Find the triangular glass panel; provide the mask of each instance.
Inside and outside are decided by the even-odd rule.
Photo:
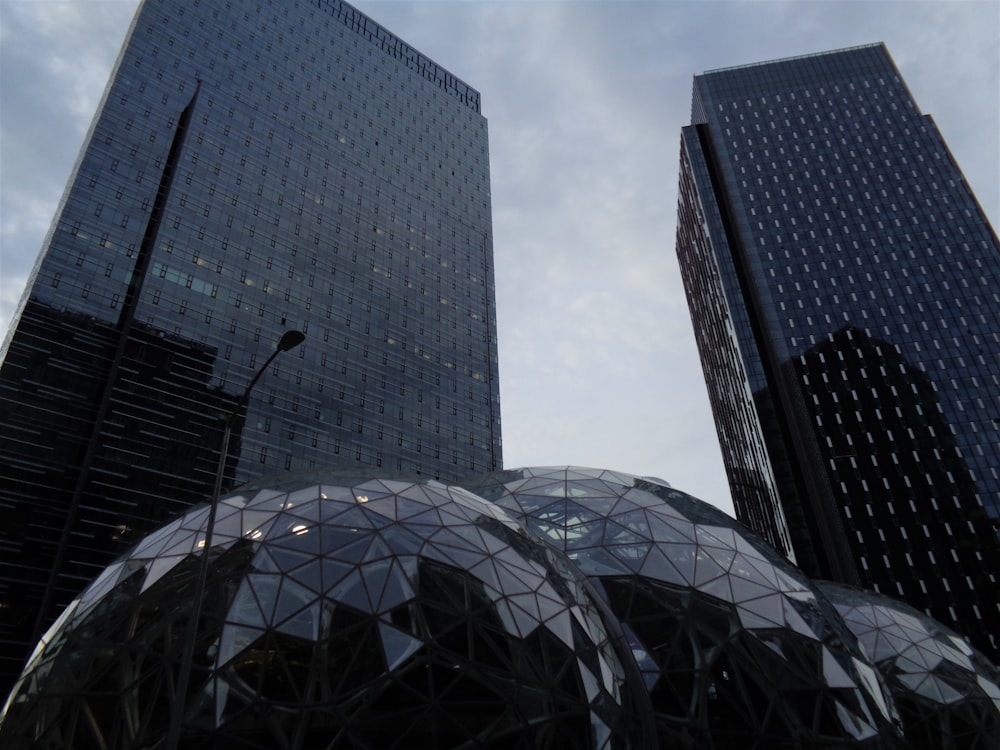
[[[531,606],[528,600],[523,600],[534,612],[525,610],[515,602],[508,597],[506,601],[510,608],[517,631],[521,638],[525,638],[531,634],[540,624],[537,614],[537,610]]]
[[[376,497],[391,496],[396,494],[392,489],[388,487],[381,479],[375,478],[354,486],[355,494],[363,494],[372,497]]]
[[[419,650],[425,644],[411,635],[383,622],[379,621],[379,628],[382,645],[389,672],[394,671],[404,662]]]
[[[285,577],[312,591],[314,596],[322,593],[329,584],[326,580],[324,574],[326,561],[322,558],[310,557],[306,562],[285,573]]]
[[[560,525],[538,520],[533,518],[527,518],[527,525],[531,532],[537,536],[544,539],[555,546],[560,549],[566,549],[567,535],[565,526]]]
[[[992,680],[981,674],[976,674],[976,682],[979,687],[993,702],[996,707],[997,711],[1000,711],[1000,684]]]
[[[284,492],[271,489],[265,489],[260,491],[247,503],[246,508],[274,511],[279,510],[283,507],[286,495]]]
[[[320,491],[321,496],[317,502],[320,515],[321,522],[325,523],[356,504],[352,491],[348,488],[336,486],[321,486]]]
[[[734,599],[737,603],[746,601],[764,596],[773,595],[782,598],[771,586],[753,582],[737,576],[730,574],[729,578],[732,588]],[[780,605],[779,607],[779,620],[780,618]]]
[[[321,498],[321,488],[317,485],[313,485],[288,493],[283,506],[284,509],[289,510],[293,509],[297,506],[307,502]]]
[[[774,623],[749,610],[743,609],[737,609],[740,625],[747,630],[772,629],[775,627]]]
[[[545,582],[535,593],[541,618],[547,620],[552,617],[565,610],[567,605],[552,586]]]
[[[740,569],[739,575],[743,576],[743,570],[747,571],[748,575],[744,576],[768,586],[774,590],[782,590],[781,583],[777,575],[777,570],[774,565],[764,560],[745,556],[741,552],[743,565]]]
[[[180,529],[192,531],[200,531],[204,529],[207,524],[207,520],[210,509],[208,505],[204,505],[186,513],[181,519]]]
[[[554,495],[546,493],[545,487],[534,487],[520,491],[513,498],[525,513],[534,514],[539,511],[547,509],[558,503],[560,506],[565,500],[565,495],[562,489],[563,485],[558,484],[554,485],[557,489]]]
[[[320,509],[324,507],[324,501],[317,499],[313,499],[286,510],[283,515],[287,517],[296,519],[308,525],[314,525],[320,523],[322,514]]]
[[[231,542],[243,536],[242,510],[221,504],[217,507],[217,514],[213,528],[213,546],[227,542]]]
[[[646,511],[650,533],[655,541],[659,543],[694,543],[696,539],[694,524],[681,520],[670,519],[662,517],[657,510]]]
[[[494,557],[483,557],[481,562],[468,568],[470,574],[495,591],[503,591],[499,575],[496,570]]]
[[[592,496],[579,501],[581,506],[585,508],[595,515],[606,518],[608,517],[618,501],[618,498],[614,496]]]
[[[321,531],[322,527],[300,519],[283,517],[280,522],[276,525],[269,536],[269,546],[315,556],[320,556],[322,550]]]
[[[588,576],[593,577],[629,574],[633,571],[603,547],[592,547],[583,549],[576,549],[570,553],[573,560],[579,567],[582,572]]]
[[[702,524],[698,524],[695,528],[699,544],[711,547],[719,547],[729,549],[735,549],[735,542],[733,530],[720,527]]]
[[[357,503],[346,508],[330,520],[340,526],[352,528],[362,531],[378,529],[391,525],[393,521],[380,515],[367,512],[364,504]]]
[[[779,594],[771,594],[752,600],[742,602],[737,605],[738,611],[750,611],[769,622],[768,627],[780,628],[785,626],[784,607],[783,597]]]
[[[176,555],[186,555],[195,552],[200,553],[204,546],[204,536],[197,531],[185,529],[182,529],[174,534],[161,550],[159,554],[163,556]]]
[[[562,610],[545,620],[544,626],[565,644],[571,650],[575,648],[572,629],[572,620],[568,611],[564,607]]]
[[[141,592],[145,591],[163,577],[167,573],[184,560],[186,556],[172,556],[158,558],[151,561],[144,581],[141,588]]]
[[[365,587],[368,605],[364,611],[375,613],[381,611],[379,606],[386,584],[391,572],[392,563],[391,559],[380,559],[369,561],[358,568]]]
[[[797,593],[796,598],[801,601],[815,601],[816,595],[805,577],[796,578],[789,574],[779,568],[775,568],[775,575],[783,592],[790,594]]]
[[[656,546],[670,561],[678,572],[686,585],[693,586],[695,579],[695,572],[697,556],[697,548],[695,544],[681,543],[675,544],[657,544]]]
[[[856,681],[847,673],[827,647],[823,645],[822,649],[823,663],[823,674],[827,685],[832,688],[838,688],[851,689],[857,687]]]
[[[262,612],[257,598],[249,581],[245,579],[241,584],[229,607],[226,617],[226,622],[241,625],[255,626],[263,629],[267,627],[268,621]]]
[[[275,627],[277,631],[313,642],[318,641],[320,634],[320,622],[321,602],[317,599],[293,613],[286,619],[278,623]]]
[[[391,548],[395,555],[414,555],[420,553],[426,541],[406,526],[401,524],[396,524],[380,530],[379,534]]]
[[[613,516],[613,522],[628,529],[633,533],[646,540],[653,541],[647,517],[646,511],[639,509],[624,512]]]
[[[518,630],[517,623],[509,605],[503,597],[496,599],[493,603],[493,608],[503,624],[506,632],[512,635],[519,635]]]
[[[268,624],[274,622],[274,609],[277,603],[279,586],[282,577],[269,574],[250,574],[243,580],[251,586],[259,604],[263,623]]]
[[[328,559],[338,560],[358,564],[364,559],[374,537],[372,534],[367,534],[348,544],[341,545],[324,555]]]
[[[381,597],[376,603],[376,612],[381,613],[387,612],[414,598],[415,594],[403,567],[397,558],[391,562],[391,569],[386,581]]]
[[[820,640],[812,628],[799,613],[791,602],[787,600],[783,600],[783,606],[785,625],[800,634],[815,640]]]
[[[155,531],[149,535],[137,545],[131,554],[132,558],[140,558],[144,557],[149,558],[158,556],[163,547],[167,544],[172,535],[179,529],[182,519],[178,518],[165,526]]]
[[[363,558],[364,563],[368,563],[392,558],[396,555],[379,533],[372,536],[371,542]]]
[[[883,691],[882,684],[879,680],[873,667],[854,657],[850,658],[859,677],[859,684],[874,701],[884,719],[891,720],[891,714],[886,695]]]
[[[700,593],[718,598],[729,603],[734,602],[730,576],[724,574],[713,580],[706,581],[696,587]]]
[[[507,593],[511,593],[523,591],[537,591],[545,582],[545,573],[531,566],[525,567],[526,563],[523,558],[509,551],[508,554],[495,556],[497,570],[501,580],[502,586],[501,590]]]
[[[267,553],[275,565],[283,572],[287,572],[292,570],[315,559],[316,555],[298,550],[276,545],[267,545]]]
[[[273,512],[251,511],[245,511],[241,515],[241,532],[244,537],[253,541],[262,541],[267,538],[279,515]]]
[[[220,498],[219,503],[233,507],[242,509],[248,504],[249,500],[246,496],[240,493],[226,495]]]
[[[430,535],[435,530],[443,525],[439,509],[435,507],[430,507],[420,513],[415,514],[407,519],[406,525],[415,532],[425,537]]]
[[[696,555],[695,586],[700,589],[708,582],[727,574],[727,570],[720,565],[717,561],[708,554],[704,548],[699,547]]]
[[[398,521],[397,506],[397,498],[394,494],[383,497],[373,497],[364,501],[364,508],[366,512],[378,514],[392,521]]]
[[[866,721],[859,717],[840,701],[835,701],[835,706],[838,718],[841,724],[846,731],[857,740],[864,741],[877,736],[878,731]]]
[[[736,557],[736,550],[729,548],[722,548],[703,546],[699,550],[716,561],[724,570],[729,571]]]
[[[343,579],[334,586],[328,589],[326,596],[333,601],[341,603],[363,612],[373,612],[359,569],[354,569]]]
[[[607,546],[644,544],[648,544],[650,540],[648,534],[642,535],[637,533],[631,529],[620,525],[613,521],[608,521],[605,526],[604,542]]]
[[[777,590],[777,582],[773,575],[769,578],[762,575],[756,566],[761,562],[750,558],[740,552],[736,552],[729,566],[730,574],[744,580],[750,581],[760,585],[765,586],[772,592]]]
[[[227,624],[223,627],[216,659],[216,669],[240,655],[243,651],[265,635],[265,630],[249,627],[242,625]]]
[[[654,544],[649,551],[640,571],[641,575],[654,580],[685,586],[690,585],[690,581],[686,579],[658,545]]]
[[[637,571],[641,569],[647,554],[652,545],[648,543],[643,544],[622,544],[610,545],[609,548],[621,561],[629,567],[630,571]]]
[[[125,565],[125,561],[120,561],[110,565],[101,572],[91,585],[87,587],[79,597],[79,606],[83,609],[87,609],[93,603],[100,599],[117,584],[121,573]]]
[[[448,566],[464,569],[468,569],[479,565],[485,556],[483,552],[478,551],[463,555],[455,547],[447,545],[438,545],[428,541],[421,551],[421,556]]]
[[[907,653],[909,655],[916,651],[920,656],[920,660],[924,664],[927,671],[935,671],[944,660],[935,640],[926,639],[921,642],[915,644]]]
[[[582,680],[584,690],[588,703],[591,703],[597,699],[601,691],[597,679],[587,666],[583,662],[578,660],[577,665],[577,670]]]

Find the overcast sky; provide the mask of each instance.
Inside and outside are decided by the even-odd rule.
[[[506,467],[574,463],[657,477],[732,512],[674,251],[679,130],[689,120],[691,75],[713,69],[884,40],[922,110],[933,115],[995,228],[1000,214],[1000,2],[881,2],[480,2],[373,0],[354,5],[482,93],[482,111],[489,121],[504,454]],[[6,331],[135,9],[135,0],[0,0],[0,332]]]

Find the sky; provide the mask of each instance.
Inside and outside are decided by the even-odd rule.
[[[713,69],[884,41],[922,111],[933,116],[994,227],[1000,217],[1000,2],[991,1],[689,1],[365,0],[356,7],[479,91],[489,127],[504,466],[577,464],[658,477],[731,513],[732,508],[674,250],[680,128],[689,122],[692,75]],[[134,13],[136,0],[0,0],[0,335],[7,330]]]

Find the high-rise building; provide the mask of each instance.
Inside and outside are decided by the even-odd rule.
[[[921,114],[883,44],[708,72],[694,78],[691,125],[682,132],[677,251],[737,514],[813,575],[858,584],[901,599],[952,626],[995,659],[1000,655],[1000,474],[1000,243],[930,116]]]
[[[301,330],[306,341],[267,368],[235,426],[226,485],[293,468],[361,466],[451,480],[501,467],[501,452],[487,125],[478,92],[346,3],[158,0],[138,9],[1,355],[0,402],[0,675],[8,688],[40,630],[115,555],[156,525],[211,493],[225,419],[284,331]]]

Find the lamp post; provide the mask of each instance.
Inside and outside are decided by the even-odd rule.
[[[204,540],[201,544],[202,551],[191,614],[186,630],[179,674],[174,692],[174,698],[165,746],[169,750],[177,750],[180,740],[198,627],[207,580],[214,527],[233,425],[247,403],[252,390],[268,367],[277,356],[301,344],[306,336],[299,330],[289,330],[282,335],[275,350],[252,378],[232,411],[227,415],[209,510]]]

